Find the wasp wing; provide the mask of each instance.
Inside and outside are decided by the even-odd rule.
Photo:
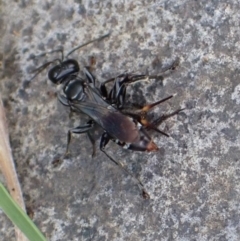
[[[71,101],[71,106],[87,115],[103,128],[112,138],[117,139],[122,142],[131,143],[133,143],[139,140],[139,133],[138,129],[136,125],[131,118],[123,114],[116,109],[114,108],[110,105],[107,107],[99,105],[93,102],[89,102],[85,101],[81,102],[73,101],[72,103]]]

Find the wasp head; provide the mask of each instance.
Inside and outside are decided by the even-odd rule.
[[[77,76],[76,75],[79,71],[80,70],[79,65],[77,61],[73,59],[68,59],[64,61],[50,69],[48,73],[48,78],[55,84],[60,84],[70,77],[69,76],[73,75]]]

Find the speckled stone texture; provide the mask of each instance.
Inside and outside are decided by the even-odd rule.
[[[10,1],[2,0],[0,25],[1,43],[0,56],[2,61],[0,89],[6,109],[9,123],[11,143],[19,177],[27,207],[33,211],[33,220],[51,241],[79,240],[150,241],[167,240],[190,241],[221,240],[236,241],[240,240],[240,72],[240,4],[238,0],[198,1],[185,0],[139,1],[95,1],[23,1]],[[96,158],[91,159],[91,144],[85,135],[74,136],[70,147],[71,155],[56,165],[56,161],[63,155],[66,145],[66,134],[68,129],[86,121],[86,117],[70,114],[69,110],[58,102],[56,97],[57,89],[47,78],[47,69],[30,82],[28,80],[33,76],[32,71],[45,62],[60,56],[57,52],[34,60],[33,56],[63,46],[66,53],[79,44],[111,31],[111,37],[85,47],[73,53],[72,57],[78,60],[81,66],[88,65],[92,55],[96,60],[94,73],[100,82],[124,72],[157,74],[176,59],[180,60],[179,67],[164,76],[164,81],[151,80],[149,83],[139,82],[128,88],[129,100],[142,104],[156,101],[174,93],[175,97],[153,110],[152,117],[154,118],[182,107],[186,108],[182,113],[168,120],[159,127],[170,134],[169,138],[153,132],[149,133],[160,148],[158,153],[142,153],[125,150],[113,143],[108,144],[107,151],[117,159],[125,163],[129,171],[141,179],[151,196],[151,200],[144,200],[140,197],[138,188],[128,176],[115,166],[98,149]],[[14,230],[9,220],[1,212],[0,219],[0,240],[14,241]]]

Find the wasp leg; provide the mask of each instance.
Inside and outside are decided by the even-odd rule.
[[[120,95],[126,91],[126,87],[123,87],[126,85],[137,81],[140,80],[146,79],[146,75],[133,75],[126,73],[124,74],[118,75],[118,76],[107,80],[102,83],[101,82],[100,91],[102,96],[108,100],[109,100],[114,103],[115,102],[116,102]],[[107,84],[114,81],[114,85],[110,91],[108,95],[108,92],[106,87],[106,83]]]
[[[115,78],[110,79],[102,83],[100,87],[100,91],[102,96],[103,97],[112,104],[116,105],[118,109],[122,109],[124,105],[125,102],[126,90],[128,84],[135,82],[139,80],[142,80],[147,78],[146,75],[133,75],[129,74],[125,73],[127,74],[122,74],[120,75]],[[107,83],[111,82],[114,81],[114,84],[108,94],[108,92],[106,86]]]
[[[85,66],[83,70],[84,74],[91,86],[91,87],[95,87],[95,79],[96,79],[90,71],[90,67],[86,66]]]
[[[87,132],[88,137],[92,145],[93,149],[92,154],[92,159],[96,154],[96,149],[95,140],[90,133],[91,132]]]
[[[90,121],[86,123],[88,124],[83,125],[73,128],[68,131],[67,146],[66,151],[64,156],[66,156],[69,152],[69,146],[71,141],[72,133],[78,134],[87,133],[90,140],[93,146],[93,156],[95,152],[95,140],[94,142],[92,136],[88,133],[90,129],[91,130],[94,126],[94,123],[91,119]]]
[[[68,99],[64,96],[59,93],[58,93],[57,97],[61,104],[63,104],[65,106],[70,106],[71,107],[71,105],[69,103]]]
[[[100,87],[100,91],[103,97],[107,99],[111,104],[115,104],[118,108],[119,109],[123,109],[125,104],[126,89],[128,85],[137,81],[142,80],[156,79],[160,77],[159,76],[141,75],[134,75],[128,74],[124,74],[116,77],[117,78],[110,79],[102,83]],[[105,84],[114,81],[114,84],[111,90],[110,91],[108,95],[108,93]],[[159,104],[160,103],[156,103],[155,105]],[[153,107],[148,106],[151,108]]]
[[[114,102],[114,101],[118,100],[118,97],[121,93],[122,92],[124,93],[125,91],[121,89],[123,85],[127,85],[131,83],[133,83],[140,80],[159,79],[163,80],[163,76],[162,76],[166,71],[170,70],[174,70],[179,64],[179,58],[177,58],[173,63],[169,65],[162,69],[160,73],[157,75],[137,75],[125,73],[113,78],[109,79],[102,83],[101,82],[100,91],[103,97]],[[112,82],[115,81],[113,88],[110,90],[110,94],[109,95],[106,87],[106,84]]]
[[[141,192],[143,198],[145,199],[149,199],[150,197],[148,193],[146,191],[143,184],[142,183],[139,179],[132,174],[124,167],[122,163],[115,160],[105,151],[105,147],[108,143],[111,138],[110,137],[106,132],[104,132],[101,138],[100,145],[100,149],[112,162],[118,166],[130,176],[138,186]]]
[[[102,83],[101,82],[100,88],[100,92],[103,98],[107,99],[108,101],[110,98],[111,94],[108,93],[106,86],[106,84],[112,82],[116,80],[116,78],[119,78],[117,77],[113,78],[107,80]],[[113,90],[116,88],[115,83],[113,87],[110,92],[110,93],[114,91]],[[123,74],[122,77],[124,76]]]

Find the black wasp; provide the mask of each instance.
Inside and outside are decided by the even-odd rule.
[[[168,115],[165,115],[152,122],[147,121],[147,112],[155,106],[171,98],[170,96],[154,103],[143,106],[137,108],[126,101],[126,91],[128,85],[137,81],[147,79],[156,79],[161,76],[138,75],[125,73],[105,81],[98,86],[96,84],[96,79],[91,72],[89,67],[83,67],[84,78],[79,76],[80,68],[78,62],[74,59],[67,58],[74,51],[90,43],[103,39],[109,35],[108,34],[79,46],[70,51],[64,58],[63,49],[50,51],[53,52],[60,51],[63,57],[46,63],[37,69],[37,73],[32,79],[41,71],[51,64],[58,62],[58,64],[51,68],[48,73],[48,78],[55,84],[61,84],[62,88],[58,96],[59,101],[64,105],[70,107],[72,111],[84,113],[89,117],[89,121],[85,124],[68,130],[67,153],[68,151],[72,133],[81,134],[86,132],[93,146],[93,155],[95,152],[95,140],[90,134],[95,125],[99,125],[103,130],[100,142],[100,150],[113,162],[120,167],[132,177],[138,185],[144,198],[149,198],[148,194],[145,190],[141,181],[135,177],[119,162],[112,157],[105,151],[105,147],[108,143],[111,140],[124,148],[136,151],[157,151],[158,148],[149,135],[147,130],[152,129],[168,137],[168,135],[156,127],[166,119],[180,112],[182,108]],[[106,85],[111,82],[113,87],[108,90]],[[163,71],[175,68],[175,63]]]

